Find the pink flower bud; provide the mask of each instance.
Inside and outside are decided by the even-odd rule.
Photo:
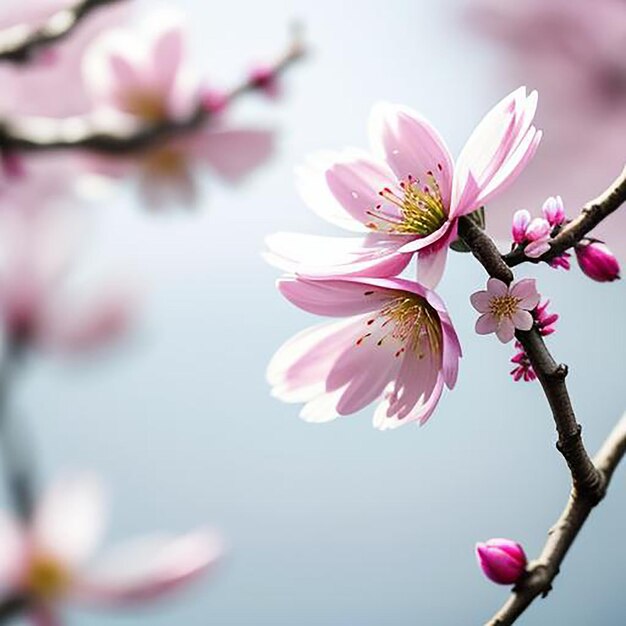
[[[617,259],[605,244],[598,242],[593,242],[585,244],[579,244],[575,249],[578,262],[581,269],[587,276],[594,280],[601,282],[610,282],[620,278],[620,268]]]
[[[508,539],[496,538],[483,543],[476,543],[476,551],[478,562],[485,575],[492,581],[498,584],[511,585],[520,580],[526,571],[527,559],[521,544]]]
[[[222,112],[228,104],[228,95],[224,92],[208,88],[203,91],[201,98],[202,106],[205,111],[211,114],[216,114]]]
[[[249,78],[250,83],[256,88],[264,92],[268,97],[275,98],[279,96],[280,91],[276,73],[272,67],[264,66],[257,66],[251,70]]]
[[[515,212],[513,219],[512,230],[512,236],[515,243],[520,244],[526,240],[526,230],[531,220],[530,214],[527,210],[523,209]]]
[[[561,225],[565,220],[565,213],[562,200],[560,196],[549,197],[545,202],[542,208],[543,215],[552,227]]]

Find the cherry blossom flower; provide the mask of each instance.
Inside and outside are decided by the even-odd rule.
[[[598,282],[611,282],[620,278],[620,268],[618,260],[608,247],[600,241],[585,241],[577,245],[575,249],[577,260],[582,271],[589,277]]]
[[[312,276],[339,274],[350,276],[387,276],[396,274],[406,266],[414,254],[418,255],[419,282],[433,288],[443,274],[449,244],[456,238],[458,218],[477,209],[494,197],[516,178],[533,156],[542,135],[532,124],[537,102],[537,93],[526,94],[526,88],[520,88],[505,98],[489,112],[471,135],[455,164],[440,134],[419,114],[406,107],[380,103],[373,110],[370,122],[370,136],[375,156],[353,150],[318,155],[299,171],[299,186],[304,199],[316,212],[329,221],[350,230],[369,234],[360,239],[344,239],[342,244],[324,237],[300,236],[295,244],[285,234],[268,240],[272,260],[279,265],[289,267],[300,265],[299,273]]]
[[[196,197],[195,169],[199,166],[210,167],[227,182],[236,182],[267,159],[273,151],[273,133],[263,129],[231,128],[224,120],[225,99],[217,101],[213,90],[209,91],[191,64],[186,49],[186,40],[183,20],[178,12],[155,12],[149,20],[135,28],[119,29],[106,33],[96,41],[86,55],[84,74],[103,115],[113,113],[120,117],[118,123],[122,125],[139,122],[152,125],[167,121],[189,123],[206,109],[213,115],[206,124],[192,124],[189,131],[154,148],[142,151],[135,155],[112,158],[92,157],[93,168],[103,174],[120,178],[130,172],[138,175],[142,191],[149,205],[159,206],[175,202],[192,205]]]
[[[511,585],[517,582],[525,573],[527,562],[527,558],[523,548],[519,543],[508,539],[491,539],[486,542],[476,544],[476,553],[479,564],[484,574],[492,581],[498,584]]]
[[[205,529],[183,535],[157,534],[134,540],[112,550],[92,563],[92,557],[101,539],[105,521],[105,501],[100,483],[89,475],[60,479],[49,487],[38,504],[31,522],[19,522],[7,514],[0,515],[0,538],[3,548],[0,558],[0,576],[2,591],[6,596],[24,595],[29,601],[28,608],[35,622],[44,625],[58,624],[57,613],[63,605],[123,606],[146,602],[163,596],[195,580],[216,563],[221,551],[218,539]]]
[[[472,25],[495,44],[501,71],[492,73],[497,91],[524,82],[537,86],[542,96],[542,105],[538,120],[542,127],[551,129],[540,152],[524,173],[520,182],[495,201],[487,229],[496,236],[506,238],[513,206],[535,206],[554,185],[567,190],[566,203],[579,209],[605,189],[620,172],[624,164],[623,136],[626,132],[626,64],[622,45],[626,37],[626,4],[621,0],[518,0],[512,3],[498,0],[467,0]],[[626,213],[618,211],[598,227],[597,233],[619,256],[626,253],[626,239],[622,236],[626,225]]]
[[[474,307],[481,315],[477,320],[475,329],[478,334],[487,334],[495,332],[498,338],[503,344],[512,340],[516,329],[527,331],[533,327],[533,317],[531,312],[539,303],[540,297],[537,291],[534,279],[523,279],[509,286],[499,279],[490,278],[487,283],[487,290],[474,293],[471,297],[471,302]]]
[[[273,395],[285,401],[306,403],[300,417],[311,422],[324,422],[355,413],[374,402],[378,402],[374,417],[374,427],[384,430],[415,421],[424,424],[436,408],[445,383],[450,390],[455,385],[461,351],[458,339],[444,304],[435,293],[414,282],[401,279],[350,278],[335,280],[312,280],[294,277],[279,280],[278,286],[282,294],[298,307],[316,314],[347,319],[310,328],[293,337],[278,350],[268,367],[268,379],[273,388]]]
[[[112,282],[100,284],[96,290],[84,287],[79,290],[71,284],[69,270],[75,260],[81,223],[75,214],[58,206],[35,206],[27,204],[3,206],[0,212],[0,318],[6,343],[12,343],[65,353],[85,352],[106,344],[126,333],[132,317],[133,300],[129,287]]]

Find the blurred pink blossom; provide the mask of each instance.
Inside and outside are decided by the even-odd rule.
[[[488,229],[501,238],[506,237],[511,215],[519,206],[535,206],[554,188],[560,189],[567,205],[578,212],[586,202],[599,195],[612,181],[624,166],[623,138],[626,133],[626,58],[623,51],[626,38],[626,3],[621,0],[521,0],[506,2],[499,0],[468,0],[469,16],[474,27],[507,50],[497,53],[502,69],[498,89],[522,82],[533,83],[541,93],[542,105],[537,120],[548,133],[536,158],[513,189],[499,198],[488,219]],[[626,254],[626,212],[618,211],[598,227],[597,234],[621,255]]]
[[[324,422],[359,411],[374,402],[378,402],[374,417],[374,426],[382,430],[394,428],[413,421],[424,424],[436,408],[444,387],[453,388],[456,381],[461,350],[457,336],[444,304],[437,295],[417,283],[401,279],[350,278],[342,280],[310,280],[299,278],[283,278],[278,283],[279,289],[288,300],[306,311],[325,316],[347,318],[341,321],[312,327],[293,337],[278,350],[268,367],[268,378],[275,396],[287,402],[305,402],[301,417],[310,422]]]
[[[84,52],[96,35],[123,22],[130,13],[129,3],[121,2],[92,12],[67,38],[40,52],[35,61],[24,64],[5,63],[0,65],[0,84],[4,85],[0,93],[0,115],[36,115],[58,117],[81,114],[91,110],[92,98],[88,88],[82,79],[81,70]],[[73,4],[73,0],[23,0],[4,4],[0,10],[0,29],[13,29],[32,28],[43,24],[45,20],[68,5]]]
[[[375,156],[353,150],[320,155],[307,167],[300,170],[300,189],[304,198],[317,213],[329,221],[353,231],[370,233],[366,237],[339,240],[305,235],[274,237],[268,241],[272,261],[287,269],[297,266],[299,273],[314,276],[340,274],[348,276],[393,276],[404,269],[415,253],[418,257],[418,276],[421,283],[431,287],[437,284],[443,274],[449,245],[457,236],[458,218],[477,209],[499,193],[515,179],[533,156],[542,135],[532,124],[537,102],[536,91],[527,96],[525,88],[520,88],[499,102],[476,127],[455,163],[448,149],[436,129],[417,113],[405,107],[381,103],[374,108],[370,121],[370,138]]]
[[[0,317],[6,342],[19,342],[42,349],[69,353],[86,351],[106,344],[126,333],[132,318],[134,299],[128,286],[111,282],[100,282],[95,288],[88,286],[78,290],[68,281],[75,265],[81,222],[71,210],[65,210],[58,206],[43,206],[35,204],[40,198],[7,204],[0,195]],[[31,182],[31,186],[45,194],[43,183],[39,182],[39,187]]]
[[[156,124],[167,121],[184,122],[194,117],[199,110],[208,109],[216,118],[154,148],[130,156],[102,157],[93,158],[92,165],[103,174],[114,176],[137,175],[147,202],[156,207],[173,202],[192,204],[196,197],[195,169],[199,166],[209,167],[229,182],[236,182],[267,159],[273,150],[273,132],[260,129],[239,129],[229,127],[224,118],[226,99],[213,90],[209,91],[190,63],[182,17],[174,12],[157,12],[137,28],[117,29],[106,33],[94,43],[86,57],[84,68],[85,77],[98,104],[121,116],[148,124]]]
[[[124,544],[92,562],[92,557],[101,540],[105,524],[106,510],[101,484],[88,474],[59,480],[50,486],[37,505],[32,521],[27,523],[19,522],[6,514],[0,515],[0,539],[3,549],[0,553],[0,578],[2,591],[5,595],[24,594],[31,602],[28,608],[37,624],[58,624],[56,615],[60,607],[67,603],[101,606],[112,606],[139,603],[161,597],[193,581],[215,564],[221,552],[220,543],[212,533],[202,530],[179,536],[165,534],[151,535]]]
[[[516,329],[527,331],[533,327],[533,317],[530,312],[539,304],[540,297],[536,289],[535,279],[523,279],[509,286],[499,279],[490,278],[487,283],[487,290],[477,292],[471,295],[471,302],[474,308],[481,314],[476,323],[475,331],[479,334],[495,333],[502,343],[506,343],[512,340]]]

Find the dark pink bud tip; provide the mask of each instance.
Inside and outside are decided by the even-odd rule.
[[[588,277],[599,282],[610,282],[620,278],[620,268],[617,259],[605,244],[598,242],[592,242],[585,244],[580,244],[575,249],[578,262],[581,269]]]
[[[520,544],[510,539],[491,539],[486,542],[476,544],[476,553],[479,564],[484,574],[493,582],[504,585],[512,585],[519,581],[526,571],[527,559],[524,550]]]

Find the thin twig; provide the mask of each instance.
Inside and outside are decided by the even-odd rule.
[[[25,24],[15,26],[0,32],[0,61],[19,63],[28,62],[36,52],[63,39],[72,33],[84,18],[96,10],[106,6],[121,2],[123,0],[77,0],[72,6],[61,9],[48,18],[43,24],[33,28]]]
[[[10,120],[0,120],[0,148],[9,152],[24,151],[73,150],[81,149],[113,155],[141,152],[176,136],[196,130],[209,120],[213,113],[201,104],[186,120],[164,120],[155,124],[147,125],[139,121],[135,123],[113,126],[109,118],[105,119],[94,115],[87,115],[63,119],[39,118],[25,118]],[[272,66],[272,74],[278,78],[294,63],[305,55],[305,50],[297,32],[286,53]],[[249,78],[233,89],[226,96],[226,101],[230,103],[244,95],[260,88],[255,79]]]
[[[593,508],[593,503],[587,499],[579,497],[575,489],[573,489],[565,508],[555,525],[550,529],[546,543],[538,560],[530,564],[527,575],[521,582],[517,584],[508,600],[487,624],[487,626],[507,626],[514,623],[537,597],[547,595],[566,555],[582,528]],[[606,487],[608,485],[617,466],[626,453],[626,413],[617,424],[594,459],[595,466],[602,475]]]
[[[579,216],[567,224],[550,242],[550,250],[540,257],[532,259],[524,255],[523,247],[519,247],[503,257],[508,267],[513,267],[525,262],[535,263],[551,261],[573,247],[587,236],[592,229],[626,202],[626,167],[620,175],[606,191],[586,205],[582,210]]]
[[[33,466],[29,448],[25,440],[23,424],[19,423],[12,419],[12,412],[10,404],[11,386],[22,357],[22,347],[18,344],[9,340],[6,350],[4,360],[0,369],[0,452],[6,476],[8,491],[14,505],[15,509],[23,520],[28,520],[31,516],[35,499],[33,473]]]
[[[557,447],[565,459],[570,469],[574,483],[580,495],[596,502],[602,498],[604,489],[602,477],[593,465],[583,445],[580,425],[577,423],[565,382],[568,370],[566,366],[557,364],[545,345],[542,337],[536,329],[525,332],[519,331],[515,335],[524,348],[543,388],[551,408],[558,435]],[[513,281],[513,274],[503,261],[494,243],[486,233],[469,218],[461,218],[459,225],[459,234],[490,275],[508,284]]]

